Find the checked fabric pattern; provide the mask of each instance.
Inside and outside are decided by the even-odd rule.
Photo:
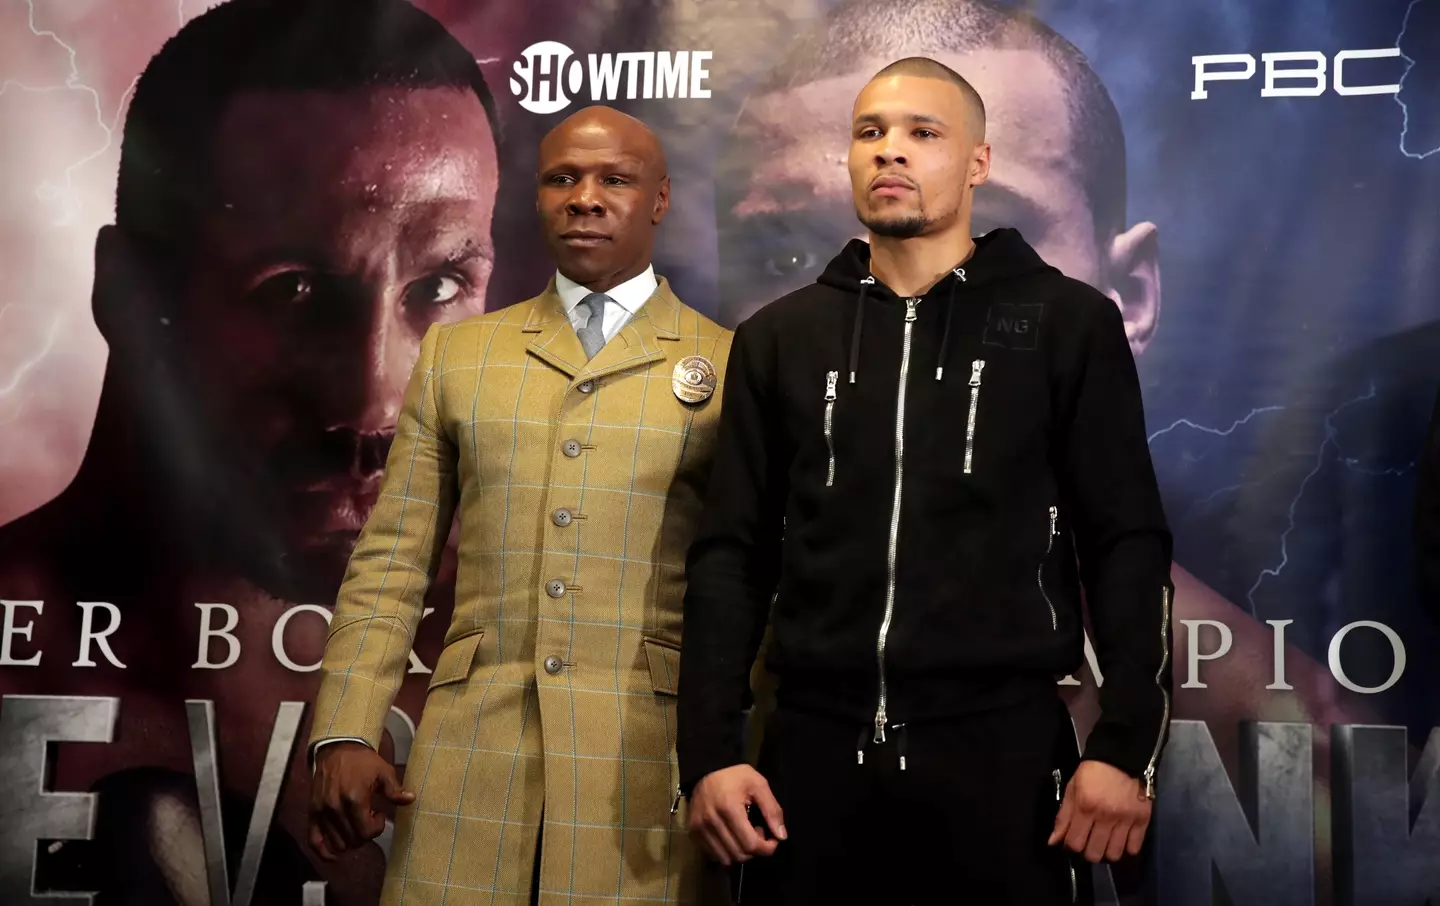
[[[539,838],[541,904],[704,903],[726,895],[723,874],[705,862],[683,832],[684,810],[670,814],[677,786],[675,731],[685,554],[700,513],[718,421],[731,334],[679,302],[664,281],[623,331],[588,358],[553,289],[520,305],[428,331],[408,390],[378,504],[358,543],[340,592],[325,653],[311,741],[356,736],[377,747],[454,513],[460,528],[455,611],[432,680],[404,778],[418,801],[400,812],[381,901],[389,906],[528,904]],[[714,363],[720,383],[710,400],[682,403],[670,389],[676,360],[701,354]]]

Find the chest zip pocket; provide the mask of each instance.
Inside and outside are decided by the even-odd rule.
[[[824,420],[824,434],[829,454],[826,487],[833,486],[836,469],[836,462],[833,435],[833,411],[837,395],[838,371],[829,371],[826,376],[826,380]]]
[[[1049,532],[1045,555],[1037,569],[1037,586],[1049,609],[1052,619],[1052,630],[1058,630],[1058,616],[1053,603],[1049,598],[1044,586],[1043,577],[1043,570],[1053,549],[1054,541],[1058,534],[1057,528],[1058,520],[1058,508],[1052,505],[1049,509]]]
[[[966,437],[964,461],[964,474],[971,474],[972,470],[979,398],[981,389],[982,373],[985,366],[984,360],[977,359],[972,362],[972,371],[969,382],[970,396],[966,432]]]

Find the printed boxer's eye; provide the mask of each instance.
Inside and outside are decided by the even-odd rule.
[[[432,275],[413,284],[407,292],[406,304],[418,306],[443,306],[452,303],[464,289],[464,283],[460,278],[450,275]]]
[[[263,281],[249,293],[249,298],[252,303],[264,307],[285,307],[303,304],[311,300],[315,290],[315,282],[310,275],[299,271],[287,271],[273,276]]]
[[[817,257],[814,253],[801,249],[783,251],[766,259],[763,264],[764,270],[767,275],[774,277],[786,277],[805,272],[815,267],[817,262]]]

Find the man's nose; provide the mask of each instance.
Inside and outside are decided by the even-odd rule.
[[[907,163],[904,149],[899,139],[894,133],[890,131],[880,142],[876,152],[876,163],[881,166],[902,165]]]
[[[376,292],[364,304],[356,306],[356,317],[348,324],[333,324],[331,334],[320,343],[328,352],[314,358],[320,367],[311,371],[306,379],[325,383],[315,396],[326,401],[325,411],[320,413],[326,429],[346,428],[361,434],[387,433],[394,430],[410,373],[418,353],[418,344],[407,341],[411,333],[395,300],[387,292]]]
[[[582,216],[587,215],[602,216],[605,212],[603,194],[595,181],[588,179],[583,179],[576,184],[566,205],[567,213],[574,216]]]

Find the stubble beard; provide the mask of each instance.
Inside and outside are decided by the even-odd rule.
[[[916,211],[906,213],[887,215],[868,215],[863,212],[857,211],[858,218],[863,226],[875,236],[904,240],[922,235],[931,224],[925,213],[923,202]]]

